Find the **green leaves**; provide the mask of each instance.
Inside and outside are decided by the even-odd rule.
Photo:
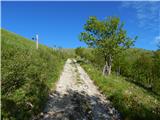
[[[123,50],[124,49],[128,48],[133,45],[135,40],[133,40],[127,36],[127,34],[126,30],[123,29],[124,23],[121,23],[119,18],[115,17],[109,17],[106,19],[101,21],[96,18],[97,17],[91,16],[93,17],[89,17],[89,18],[84,26],[84,28],[85,32],[82,32],[80,35],[80,40],[84,42],[90,47],[97,48],[101,49],[103,56],[106,57],[110,54],[113,56],[116,54],[117,54]]]
[[[108,68],[111,68],[113,59],[117,54],[128,48],[133,45],[135,40],[133,40],[127,36],[127,34],[126,30],[123,29],[124,23],[120,22],[120,19],[116,17],[109,17],[106,19],[101,21],[99,20],[95,17],[89,17],[89,18],[84,26],[84,30],[86,30],[80,34],[80,40],[84,42],[90,47],[96,48],[96,51],[97,49],[100,57],[101,55],[105,58],[103,63],[109,64],[107,65],[111,67],[107,67],[104,69]],[[111,73],[111,69],[105,73]],[[102,71],[106,71],[108,70],[104,70]]]

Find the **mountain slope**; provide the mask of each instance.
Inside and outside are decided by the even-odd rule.
[[[28,120],[32,115],[36,114],[42,109],[44,101],[46,101],[47,95],[51,88],[54,88],[54,84],[58,78],[60,74],[64,64],[64,62],[66,59],[66,54],[63,52],[46,47],[47,46],[40,45],[38,50],[36,49],[35,42],[22,37],[18,35],[5,30],[1,29],[1,65],[1,71],[2,75],[1,78],[1,82],[2,88],[1,86],[2,102],[2,119],[6,118],[11,119],[21,119]]]

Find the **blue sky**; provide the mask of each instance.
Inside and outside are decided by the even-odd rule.
[[[160,41],[160,2],[106,2],[63,2],[55,2],[48,2],[2,2],[2,27],[10,31],[14,32],[23,36],[30,39],[37,33],[39,34],[40,43],[52,47],[55,45],[59,47],[70,48],[74,48],[80,46],[85,46],[85,44],[79,41],[78,36],[83,30],[83,26],[90,15],[91,16],[97,16],[98,19],[104,19],[108,16],[115,16],[120,17],[121,21],[125,22],[125,29],[127,30],[128,36],[133,37],[137,35],[139,37],[135,44],[135,47],[142,48],[150,50],[157,50],[157,42]]]

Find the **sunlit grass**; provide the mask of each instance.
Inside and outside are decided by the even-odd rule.
[[[112,101],[114,106],[121,112],[123,118],[127,120],[139,120],[143,119],[148,120],[156,120],[160,119],[160,97],[148,92],[144,89],[139,87],[132,83],[128,82],[122,77],[114,75],[111,75],[106,77],[102,76],[101,72],[96,69],[96,68],[89,64],[82,64],[83,67],[87,72],[96,85],[97,85],[102,93]]]
[[[2,97],[2,119],[9,119],[13,120],[15,119],[24,120],[28,120],[34,115],[38,113],[42,110],[44,104],[47,99],[48,94],[51,89],[54,89],[55,84],[58,79],[61,72],[63,68],[64,63],[67,57],[67,55],[64,50],[62,53],[60,50],[54,50],[45,46],[41,45],[39,45],[39,49],[37,51],[35,42],[27,39],[15,34],[2,29],[1,31],[2,33],[2,40],[1,38],[2,43],[1,56],[2,56],[1,60],[2,64],[1,73],[2,71],[2,81],[1,79],[2,85],[1,89]]]

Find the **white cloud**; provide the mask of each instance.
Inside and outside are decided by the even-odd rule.
[[[144,1],[135,2],[131,1],[133,2],[125,2],[123,1],[121,5],[122,8],[132,8],[135,12],[135,13],[139,27],[141,27],[147,29],[154,29],[158,30],[159,29],[158,27],[160,24],[160,1],[150,1],[142,2]]]
[[[156,36],[154,42],[155,44],[159,44],[160,42],[160,36]]]
[[[152,41],[150,41],[150,45],[156,45],[156,47],[159,43],[160,45],[160,35],[155,37],[154,37]]]

